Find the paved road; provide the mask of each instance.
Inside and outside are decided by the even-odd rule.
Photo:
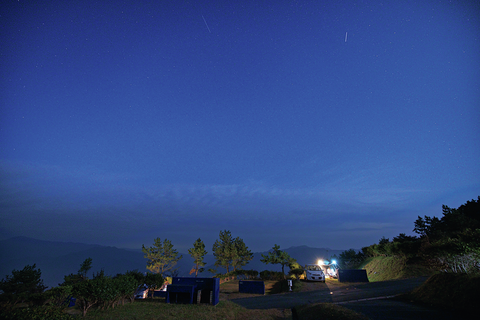
[[[368,299],[380,297],[389,297],[408,292],[422,284],[427,278],[423,277],[412,279],[352,284],[347,286],[329,286],[328,282],[321,286],[320,290],[295,293],[288,293],[236,299],[230,300],[249,309],[291,308],[296,306],[313,303],[322,302],[328,302],[333,303],[338,302],[353,301],[363,299]]]
[[[324,302],[334,303],[364,314],[372,320],[382,320],[386,319],[397,320],[409,319],[410,320],[447,320],[458,318],[458,314],[452,311],[439,310],[434,308],[417,305],[401,300],[394,296],[409,292],[423,283],[428,278],[426,277],[412,279],[353,284],[342,287],[325,285],[321,285],[319,290],[295,293],[280,294],[237,299],[230,300],[249,309],[262,309],[279,308],[286,309],[305,304]],[[467,316],[463,315],[461,319],[471,319]]]

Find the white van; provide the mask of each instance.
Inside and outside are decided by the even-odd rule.
[[[305,273],[305,279],[308,281],[318,281],[325,282],[325,275],[321,267],[321,266],[313,264],[307,264],[309,265],[305,265],[304,269]]]

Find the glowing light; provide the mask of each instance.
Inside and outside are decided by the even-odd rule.
[[[323,261],[322,260],[318,260],[318,265],[322,265],[323,263]]]
[[[332,260],[332,264],[336,264],[336,260]]]

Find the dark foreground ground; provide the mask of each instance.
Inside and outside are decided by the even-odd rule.
[[[337,303],[340,305],[347,308],[365,315],[372,320],[380,320],[384,319],[395,320],[401,320],[405,319],[412,320],[440,320],[463,319],[477,319],[477,316],[460,315],[458,312],[450,310],[443,310],[428,306],[417,304],[397,298],[391,298],[389,299],[367,300],[361,301]]]
[[[322,302],[334,303],[350,309],[364,314],[372,320],[381,319],[414,319],[412,320],[436,319],[440,320],[447,319],[470,319],[469,317],[450,310],[443,310],[423,305],[416,304],[405,299],[403,295],[411,291],[422,284],[428,278],[423,277],[410,279],[367,283],[361,283],[339,284],[334,282],[318,283],[314,284],[315,290],[301,292],[259,296],[236,299],[232,299],[231,301],[249,309],[269,309],[273,308],[286,309],[301,305]]]

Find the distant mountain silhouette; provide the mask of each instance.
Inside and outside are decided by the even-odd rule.
[[[141,251],[131,250],[105,246],[67,242],[46,241],[24,237],[16,237],[0,241],[0,278],[4,279],[6,275],[11,275],[12,269],[21,270],[26,265],[36,265],[41,271],[45,286],[54,287],[63,282],[64,276],[78,271],[82,262],[88,258],[92,258],[92,268],[87,276],[90,277],[103,269],[107,275],[114,275],[132,270],[137,270],[141,272],[146,272],[146,259]],[[335,254],[339,254],[344,250],[333,250],[322,248],[312,248],[305,246],[299,246],[283,249],[301,265],[314,263],[320,258],[325,259]],[[267,252],[254,252],[254,259],[243,269],[260,271],[267,270],[281,271],[281,265],[267,265],[261,262],[261,254],[267,254]],[[189,272],[193,265],[193,260],[189,254],[180,253],[183,257],[178,264],[178,276],[189,276]],[[206,265],[204,269],[214,268],[215,257],[209,253],[205,258]],[[209,277],[213,275],[205,271],[202,276]],[[225,272],[220,267],[217,272]]]

